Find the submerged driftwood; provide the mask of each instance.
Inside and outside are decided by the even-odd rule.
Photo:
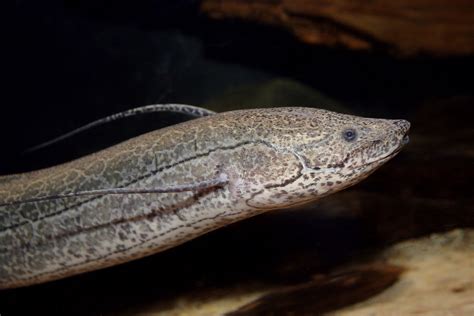
[[[447,56],[466,55],[474,53],[474,6],[471,0],[414,0],[392,1],[387,0],[363,1],[337,0],[333,1],[319,0],[314,1],[302,0],[225,0],[203,0],[201,7],[202,12],[213,18],[220,19],[239,19],[287,28],[305,43],[332,46],[339,45],[356,50],[382,49],[402,55],[412,55],[422,53],[438,56]]]

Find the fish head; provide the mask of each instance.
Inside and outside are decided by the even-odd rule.
[[[313,108],[275,108],[275,117],[268,116],[269,123],[261,119],[262,125],[270,126],[262,139],[279,152],[284,159],[273,159],[272,164],[275,176],[271,183],[263,184],[251,200],[254,205],[274,207],[285,207],[308,202],[338,191],[360,182],[397,154],[408,142],[409,121],[399,119],[395,120],[391,119],[368,118]]]

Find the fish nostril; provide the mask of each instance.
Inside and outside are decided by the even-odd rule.
[[[402,140],[403,145],[404,145],[408,144],[410,140],[408,135],[405,135]]]

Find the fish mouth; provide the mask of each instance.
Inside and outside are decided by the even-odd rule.
[[[406,134],[405,134],[402,139],[398,147],[388,154],[376,160],[365,165],[366,166],[371,165],[375,163],[388,160],[392,158],[396,155],[402,150],[405,145],[409,143],[409,136]]]
[[[362,168],[366,167],[389,160],[395,156],[402,150],[405,145],[409,143],[409,141],[408,130],[402,138],[399,144],[394,150],[383,156],[373,161],[367,163],[358,167],[358,168]]]
[[[353,166],[353,168],[364,168],[372,165],[377,163],[384,162],[392,158],[400,152],[403,148],[403,147],[409,143],[410,139],[408,135],[408,131],[407,129],[404,135],[399,142],[398,146],[392,151],[385,155],[373,161],[368,162],[364,164],[360,165]],[[332,167],[344,168],[352,153],[349,153],[342,162],[334,164]],[[371,145],[375,145],[381,141],[374,141]],[[363,150],[366,149],[371,146],[366,146],[368,147],[359,148],[359,150]]]

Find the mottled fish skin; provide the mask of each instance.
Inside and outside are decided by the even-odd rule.
[[[20,175],[0,177],[0,282],[0,288],[10,288],[36,284],[118,264],[159,252],[236,221],[273,209],[279,209],[315,200],[359,182],[396,154],[404,144],[409,127],[408,121],[363,118],[311,108],[290,107],[233,111],[200,118],[148,133],[80,159],[54,167]],[[228,184],[194,192],[79,196],[24,203],[4,204],[38,197],[105,188],[151,188],[202,182],[217,177],[226,177]],[[347,141],[347,130],[355,132],[355,139]]]

